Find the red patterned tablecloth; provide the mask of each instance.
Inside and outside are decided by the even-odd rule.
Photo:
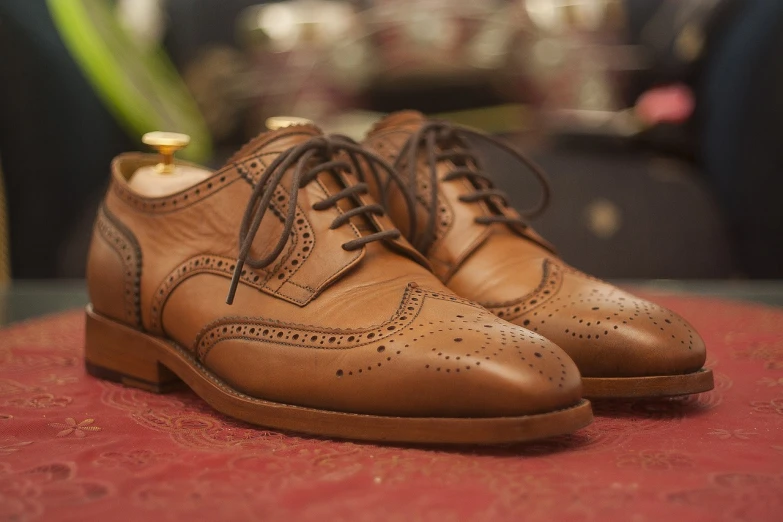
[[[74,312],[25,323],[0,331],[0,521],[49,520],[402,520],[547,520],[646,521],[783,520],[783,310],[722,301],[674,297],[656,300],[683,314],[705,336],[716,381],[715,391],[684,399],[595,403],[596,422],[575,434],[529,445],[487,448],[435,449],[380,446],[294,436],[257,429],[215,413],[190,392],[159,396],[95,380],[85,374],[82,365],[83,315]]]

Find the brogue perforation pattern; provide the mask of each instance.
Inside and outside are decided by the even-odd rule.
[[[232,338],[265,339],[286,344],[314,348],[351,348],[382,340],[407,327],[419,312],[424,298],[428,297],[462,303],[481,309],[478,305],[455,296],[426,291],[413,284],[409,284],[395,313],[389,320],[373,328],[347,331],[331,329],[315,329],[304,326],[249,318],[232,318],[220,321],[216,324],[205,328],[197,337],[196,345],[199,358],[203,359],[216,342],[225,339],[227,334],[234,332]]]
[[[190,259],[178,267],[167,276],[155,292],[152,298],[150,325],[151,330],[161,333],[161,321],[164,304],[173,290],[188,277],[201,273],[209,273],[226,276],[230,278],[235,267],[235,259],[212,255],[200,255]],[[268,276],[263,271],[243,270],[240,280],[246,284],[261,289]]]
[[[511,306],[483,305],[499,316],[536,332],[541,332],[545,335],[554,335],[553,328],[562,328],[562,333],[576,340],[595,340],[621,333],[623,328],[636,325],[659,331],[663,335],[671,339],[669,344],[693,351],[697,336],[688,323],[676,314],[667,309],[604,285],[600,280],[588,276],[574,269],[545,259],[542,282],[536,289],[519,300]],[[591,280],[602,285],[589,291],[565,294],[560,293],[565,275],[570,275]]]
[[[315,234],[303,210],[297,205],[292,233],[291,243],[288,251],[270,271],[271,276],[281,284],[289,279],[302,265],[311,253],[315,243]],[[266,167],[266,163],[262,159],[263,154],[244,161],[236,166],[238,172],[251,183],[255,183]],[[276,186],[273,199],[270,203],[270,208],[282,222],[289,206],[289,194],[280,186]]]
[[[454,219],[452,210],[448,202],[442,195],[438,194],[438,214],[435,218],[437,225],[435,228],[435,241],[444,237],[453,224]],[[419,168],[416,172],[418,189],[417,192],[417,201],[428,213],[429,201],[432,188],[425,169]],[[385,143],[383,139],[375,139],[372,143],[372,147],[376,153],[392,164],[396,161],[397,151],[386,147]],[[408,168],[401,168],[400,174],[407,182],[408,174]]]
[[[274,294],[277,288],[295,274],[312,252],[315,240],[311,226],[301,209],[297,208],[295,220],[295,229],[289,242],[287,250],[270,270],[255,269],[247,268],[242,271],[240,281],[259,290],[265,289]],[[165,303],[172,291],[183,281],[194,274],[203,273],[210,273],[232,277],[235,266],[235,259],[206,254],[191,258],[179,266],[166,276],[153,295],[150,318],[150,329],[158,333],[162,333],[162,314]],[[273,213],[282,219],[281,213],[287,210],[288,198],[284,190],[278,187],[275,192],[275,202],[278,207],[272,207]]]
[[[188,207],[203,200],[219,190],[241,179],[236,171],[227,167],[211,177],[185,191],[170,196],[158,198],[144,198],[118,183],[112,183],[112,191],[123,201],[137,210],[153,214],[158,214],[172,212]]]
[[[96,222],[96,227],[99,233],[117,253],[123,265],[123,276],[124,288],[123,297],[126,322],[141,329],[140,290],[142,257],[141,250],[133,234],[122,225],[109,211],[103,204],[99,210]]]
[[[555,297],[562,284],[563,270],[558,264],[545,260],[543,266],[543,275],[538,287],[528,294],[516,300],[504,303],[488,303],[483,305],[500,318],[511,321],[533,309],[539,307],[551,299]]]
[[[297,206],[295,213],[294,224],[286,253],[280,257],[276,264],[268,271],[269,275],[267,280],[275,280],[279,285],[286,281],[297,272],[312,251],[315,241],[315,235],[310,224],[301,208]],[[285,190],[278,186],[275,191],[273,211],[282,221],[289,205],[289,198]]]
[[[529,331],[512,327],[487,311],[469,301],[445,294],[425,290],[409,284],[397,310],[390,320],[372,328],[346,331],[315,329],[297,325],[263,321],[249,318],[229,318],[207,328],[199,334],[196,344],[196,356],[202,362],[219,342],[233,339],[259,341],[310,349],[349,350],[363,347],[377,353],[375,362],[359,367],[343,367],[328,370],[334,378],[357,378],[373,371],[377,372],[412,350],[427,350],[428,356],[423,364],[423,370],[453,375],[481,370],[481,366],[501,356],[517,358],[552,383],[562,387],[567,375],[567,368],[559,353],[541,336]],[[429,321],[421,317],[422,306],[427,299],[437,299],[469,305],[474,312],[469,317],[464,314],[455,314],[452,318]],[[471,336],[473,349],[459,350],[464,337]],[[557,364],[542,365],[546,358],[557,358]],[[450,336],[450,344],[443,346],[443,335]],[[477,337],[485,338],[479,347],[475,342]],[[410,332],[417,332],[415,337],[410,338]]]
[[[516,330],[500,330],[500,345],[498,339],[490,334],[489,330],[504,323],[495,319],[494,324],[486,324],[490,314],[480,314],[474,321],[459,321],[451,320],[451,323],[460,322],[469,326],[448,327],[447,331],[471,331],[482,334],[486,338],[479,348],[463,355],[446,355],[443,351],[436,348],[431,348],[437,357],[435,364],[425,364],[426,369],[446,373],[468,371],[474,368],[478,369],[483,361],[490,361],[506,352],[514,352],[512,356],[517,357],[532,369],[537,370],[540,375],[544,375],[544,369],[539,369],[537,364],[547,357],[553,357],[557,359],[559,366],[559,374],[547,374],[548,379],[551,383],[557,381],[560,388],[567,375],[566,366],[562,358],[543,337],[530,331]],[[464,340],[460,337],[455,337],[452,342],[459,343]],[[418,327],[425,327],[423,323]],[[444,328],[437,331],[443,332]],[[434,330],[429,332],[434,335]]]
[[[548,314],[544,307],[531,319],[528,328],[537,331],[545,322],[545,318],[560,313],[567,319],[561,320],[558,324],[565,327],[562,333],[576,339],[591,340],[599,340],[603,337],[611,336],[625,328],[636,325],[659,331],[664,338],[671,338],[670,345],[692,350],[694,346],[695,333],[688,323],[671,311],[648,301],[625,294],[614,297],[603,293],[598,289],[594,289],[589,292],[584,292],[559,296],[551,303],[555,308]],[[578,312],[588,309],[596,316],[603,310],[606,314],[588,320]]]
[[[447,200],[439,193],[437,198],[438,204],[438,215],[434,217],[436,224],[433,244],[444,237],[452,227],[454,219],[452,210]],[[424,169],[419,168],[417,171],[417,182],[418,186],[417,197],[417,202],[425,208],[429,214],[429,203],[431,187],[426,173]]]

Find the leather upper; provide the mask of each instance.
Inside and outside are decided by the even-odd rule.
[[[341,246],[367,233],[394,228],[385,216],[355,216],[344,226],[332,227],[333,221],[352,206],[349,200],[319,211],[312,206],[356,182],[356,172],[323,172],[299,190],[294,225],[281,254],[267,268],[244,267],[233,304],[226,304],[226,295],[237,260],[240,223],[252,191],[263,170],[283,151],[322,134],[314,126],[296,126],[264,134],[244,147],[227,165],[203,182],[170,197],[150,199],[139,196],[128,187],[127,180],[138,167],[157,163],[157,156],[133,153],[119,156],[112,165],[112,181],[96,223],[88,267],[88,287],[95,311],[154,335],[171,339],[231,386],[254,397],[284,403],[340,411],[381,415],[477,417],[523,415],[567,407],[580,401],[580,372],[558,347],[541,336],[505,322],[478,305],[456,296],[429,271],[427,261],[403,239],[383,239],[349,252]],[[250,254],[256,259],[271,251],[280,236],[289,201],[291,173],[284,175],[254,238]]]
[[[501,223],[479,224],[475,218],[499,212],[514,216],[514,209],[489,207],[484,201],[467,202],[459,200],[478,188],[468,179],[443,180],[456,167],[451,161],[439,161],[436,166],[438,179],[438,211],[436,239],[426,254],[439,278],[458,295],[478,302],[501,318],[540,333],[560,346],[573,358],[584,377],[624,377],[688,373],[699,369],[704,364],[706,353],[703,341],[686,321],[669,310],[633,296],[611,285],[575,270],[558,258],[552,247],[529,227],[522,228]],[[423,115],[409,110],[390,116],[378,123],[365,140],[365,145],[391,161],[396,160],[406,141],[426,121]],[[429,186],[424,154],[420,152],[416,169],[418,193],[425,196],[418,200],[417,226],[421,227],[429,214],[425,203],[433,187]],[[409,225],[398,198],[389,204],[390,217],[407,232]]]

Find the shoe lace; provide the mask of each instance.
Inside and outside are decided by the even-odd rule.
[[[361,181],[357,183],[349,183],[344,189],[312,205],[313,209],[319,211],[334,207],[341,200],[351,200],[354,206],[334,219],[329,228],[335,229],[347,223],[355,216],[385,215],[384,207],[379,204],[365,204],[359,199],[360,195],[368,193],[369,189],[365,181],[367,173],[373,176],[375,184],[382,189],[382,200],[388,199],[378,166],[388,175],[387,183],[395,182],[403,193],[412,218],[415,209],[404,188],[404,182],[394,168],[383,159],[345,136],[334,135],[314,137],[283,152],[266,168],[254,186],[241,222],[239,234],[239,251],[226,302],[232,305],[244,265],[260,270],[271,264],[282,252],[293,230],[299,190],[311,182],[322,172],[354,171]],[[288,170],[294,166],[289,193],[289,202],[279,239],[271,252],[257,260],[248,254],[263,218],[268,210],[276,188]],[[396,228],[372,233],[344,243],[341,247],[349,252],[374,241],[399,238],[401,234]],[[348,161],[337,157],[338,152],[343,152]],[[366,168],[362,168],[360,159],[364,159]]]
[[[394,164],[395,169],[407,168],[407,183],[408,199],[415,201],[424,196],[421,192],[417,182],[418,154],[423,149],[426,153],[428,168],[430,194],[427,203],[428,216],[421,235],[415,225],[416,221],[411,221],[407,239],[421,252],[427,252],[436,239],[439,183],[437,172],[438,161],[451,160],[457,167],[443,177],[442,181],[468,179],[476,188],[474,192],[459,197],[460,201],[469,202],[484,201],[494,211],[492,215],[475,217],[475,222],[486,225],[501,223],[525,228],[530,225],[521,217],[511,217],[504,214],[501,210],[509,208],[508,198],[504,192],[496,188],[490,178],[483,173],[480,160],[467,139],[472,137],[488,141],[521,161],[540,183],[542,190],[542,198],[536,206],[521,213],[524,218],[530,219],[542,213],[549,204],[551,189],[543,169],[519,151],[507,144],[480,132],[443,121],[430,121],[423,124],[404,144]]]

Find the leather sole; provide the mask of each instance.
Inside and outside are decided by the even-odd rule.
[[[584,400],[569,408],[540,414],[514,417],[482,418],[393,417],[349,413],[316,409],[272,402],[249,396],[232,388],[193,358],[188,352],[170,341],[144,333],[97,314],[89,304],[86,309],[85,365],[88,372],[94,376],[160,394],[186,385],[218,411],[234,418],[273,429],[298,432],[321,436],[359,440],[404,443],[459,444],[490,444],[522,442],[571,433],[589,424],[593,419],[590,403]]]
[[[692,373],[677,375],[638,377],[610,378],[582,378],[583,388],[583,396],[590,399],[607,398],[645,398],[677,396],[699,393],[709,391],[714,388],[713,372],[708,369],[702,369]]]

